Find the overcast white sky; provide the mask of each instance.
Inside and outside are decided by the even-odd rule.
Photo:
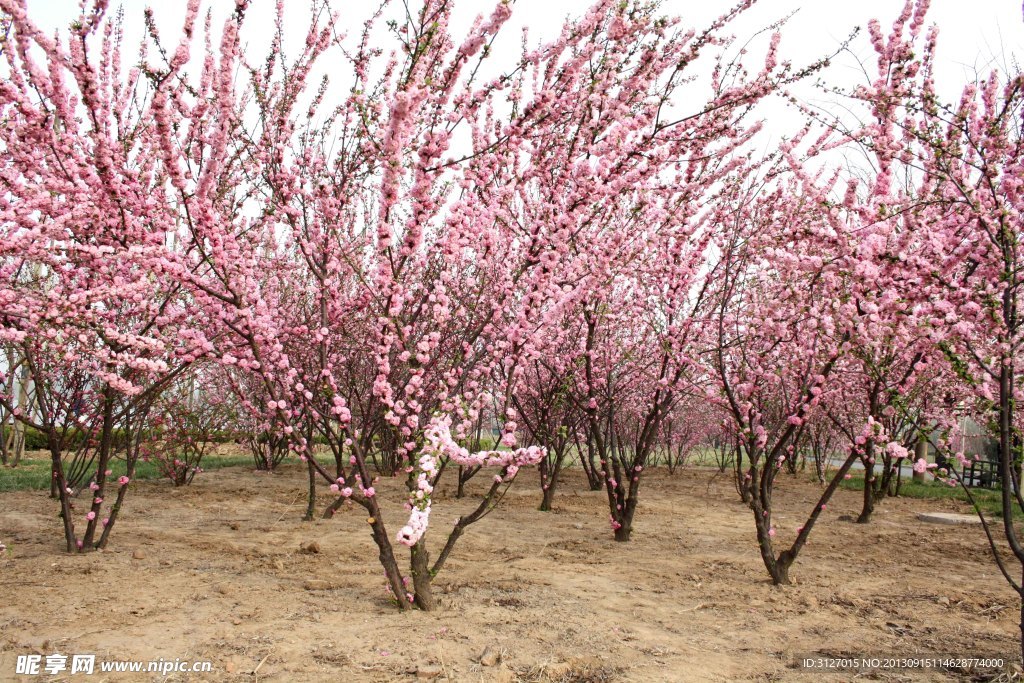
[[[1005,61],[1004,54],[1024,52],[1024,19],[1020,0],[932,0],[929,18],[940,27],[940,49],[945,75],[954,76],[978,66],[984,66],[993,58]],[[857,25],[864,26],[870,18],[877,17],[887,26],[903,6],[901,0],[761,0],[736,26],[737,35],[743,37],[794,10],[799,10],[784,32],[783,53],[796,61],[807,60],[831,50]],[[590,0],[516,0],[513,18],[504,36],[507,49],[515,50],[519,39],[518,26],[526,25],[535,39],[553,37],[565,16],[582,14],[590,4]],[[186,1],[111,0],[111,7],[124,6],[126,33],[130,44],[140,35],[143,8],[153,5],[159,26],[170,38],[180,26]],[[701,27],[734,4],[737,0],[663,0],[663,12],[678,15],[697,27]],[[78,14],[78,0],[28,0],[29,12],[40,25],[55,28],[66,25]],[[265,46],[255,44],[269,38],[269,23],[272,19],[274,0],[253,0],[248,16],[246,33],[253,46],[263,53]],[[343,23],[354,25],[378,4],[377,0],[334,0],[333,5],[340,12]],[[457,16],[459,23],[468,23],[474,14],[488,10],[493,0],[461,0]],[[303,18],[309,3],[305,0],[286,0],[289,13],[294,6],[296,19],[290,27],[299,40],[303,36]],[[234,4],[234,0],[205,0],[203,7],[212,7],[217,17],[224,17]]]
[[[1001,43],[1020,46],[1024,35],[1021,0],[932,0],[930,18],[941,26],[946,39],[957,47],[955,51],[973,56],[980,49],[995,52]],[[762,0],[751,13],[760,24],[798,9],[799,13],[791,25],[794,39],[805,45],[825,47],[844,36],[852,26],[863,24],[872,17],[891,21],[902,6],[902,0],[858,0],[853,2],[832,0]],[[565,16],[580,14],[591,4],[588,0],[516,0],[513,23],[527,24],[537,33],[558,25]],[[736,0],[663,0],[664,11],[689,19],[697,25],[702,25],[734,4]],[[153,6],[161,25],[168,19],[173,27],[183,14],[184,0],[166,0],[154,3],[141,0],[125,0],[121,3],[111,2],[112,7],[124,6],[128,25],[138,25],[146,5]],[[78,12],[78,0],[28,0],[29,12],[44,24],[58,26],[71,20]],[[363,16],[378,4],[377,0],[335,0],[334,5],[341,14]],[[273,0],[253,0],[249,16],[252,23],[271,18]],[[489,0],[464,0],[457,5],[468,16],[493,6]],[[205,0],[204,5],[224,14],[234,6],[234,0]],[[286,0],[290,11],[293,5],[300,12],[309,5],[305,0]]]
[[[938,87],[945,98],[956,99],[965,80],[994,66],[1014,68],[1014,55],[1024,56],[1024,19],[1020,0],[932,0],[929,21],[940,26]],[[902,8],[903,0],[762,0],[733,25],[733,31],[741,41],[794,10],[798,10],[783,31],[781,55],[799,65],[833,52],[855,26],[863,27],[874,16],[887,28]],[[590,6],[592,0],[516,0],[512,19],[495,44],[494,69],[517,58],[522,26],[529,27],[532,43],[555,37],[566,15],[580,15]],[[172,50],[180,30],[186,0],[122,0],[125,13],[126,57],[130,59],[142,34],[142,17],[145,6],[153,5],[158,26]],[[700,29],[734,4],[736,0],[662,0],[663,12],[682,16],[685,22]],[[265,55],[271,34],[274,0],[253,0],[243,32],[251,55]],[[39,25],[53,29],[64,27],[78,14],[78,0],[28,0],[29,13]],[[362,21],[378,4],[378,0],[333,0],[333,7],[340,13],[342,26],[356,34]],[[287,0],[287,38],[299,43],[304,39],[309,0]],[[831,82],[843,85],[865,82],[854,56],[838,58],[825,77]],[[453,24],[456,38],[478,12],[489,12],[495,0],[460,0]],[[234,5],[234,0],[204,0],[202,8],[213,8],[215,32]],[[874,59],[864,31],[853,45],[853,51],[869,62]],[[806,98],[818,97],[811,89],[797,91]],[[781,126],[789,130],[800,125],[794,117],[792,126]],[[348,78],[334,79],[334,83],[347,82]],[[120,4],[111,0],[112,9]],[[418,0],[408,0],[414,7]]]

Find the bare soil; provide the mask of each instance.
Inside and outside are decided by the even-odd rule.
[[[868,526],[847,521],[858,512],[859,492],[839,490],[792,571],[796,586],[771,587],[757,551],[752,521],[726,475],[692,469],[673,475],[651,470],[645,478],[632,542],[613,542],[603,492],[588,492],[580,472],[567,472],[551,513],[537,512],[540,497],[534,473],[525,471],[496,511],[469,529],[436,582],[439,610],[401,614],[391,605],[362,508],[343,509],[334,519],[303,523],[306,469],[290,464],[278,475],[231,468],[201,474],[188,488],[175,489],[165,482],[134,483],[108,550],[74,557],[63,552],[56,506],[43,491],[0,494],[0,539],[10,547],[0,560],[0,680],[32,679],[14,676],[16,654],[95,653],[98,660],[211,660],[212,674],[94,674],[81,680],[296,681],[631,681],[852,680],[855,672],[807,672],[794,664],[805,656],[909,657],[915,655],[1019,658],[1018,602],[993,563],[979,526],[933,526],[915,520],[920,510],[966,511],[954,501],[885,500]],[[790,540],[820,492],[815,484],[783,476],[776,493],[778,540]],[[475,507],[485,474],[458,501],[443,485],[436,497],[430,535],[436,553],[453,518]],[[868,680],[989,680],[991,676],[936,670],[883,668],[861,673]],[[402,525],[401,481],[389,479],[377,485],[390,504],[388,523],[394,533]],[[312,540],[320,553],[299,551]],[[332,499],[325,489],[320,509]]]

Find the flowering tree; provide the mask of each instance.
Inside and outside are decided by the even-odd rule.
[[[559,478],[572,448],[580,441],[584,416],[574,394],[582,358],[572,352],[576,340],[571,337],[559,348],[546,345],[547,353],[524,362],[526,373],[512,399],[517,418],[531,441],[545,448],[546,453],[539,463],[540,484],[542,492],[540,511],[550,511]],[[555,333],[569,331],[556,325]]]
[[[716,405],[707,401],[705,397],[692,394],[677,402],[663,425],[661,439],[664,450],[665,464],[670,474],[674,474],[676,470],[685,466],[689,457],[695,449],[715,448],[715,442],[722,440],[721,426],[722,414]],[[722,473],[728,465],[728,455],[732,450],[726,442],[721,457],[715,461]]]
[[[1024,566],[1024,547],[1013,524],[1013,511],[1024,508],[1020,490],[1019,463],[1021,459],[1020,360],[1024,331],[1018,311],[1022,285],[1021,241],[1022,179],[1021,139],[1024,80],[1020,74],[992,73],[965,87],[957,105],[944,105],[936,94],[932,66],[937,32],[931,31],[921,43],[913,29],[908,35],[896,31],[885,41],[877,28],[872,31],[880,65],[906,76],[894,85],[884,83],[862,94],[875,100],[884,121],[905,131],[905,157],[919,164],[935,208],[928,217],[929,242],[920,257],[931,262],[926,299],[919,304],[918,314],[934,327],[948,329],[947,337],[938,342],[951,372],[957,376],[970,402],[992,417],[993,433],[999,444],[999,469],[1002,482],[1003,538],[1013,557]],[[997,564],[1011,586],[1024,598],[1024,589],[1001,557],[995,537],[982,516]],[[904,13],[924,13],[927,2],[908,2]],[[1022,642],[1024,646],[1024,614],[1022,610]]]
[[[223,382],[217,375],[217,368],[202,368],[195,366],[160,394],[147,426],[154,432],[150,436],[152,454],[147,457],[156,464],[162,474],[176,486],[188,485],[201,470],[202,459],[220,442],[224,440],[228,426],[234,421],[234,407],[228,392],[221,391]]]
[[[750,76],[738,62],[717,61],[711,80],[711,97],[693,112],[680,112],[669,103],[680,96],[696,61],[724,41],[723,28],[753,3],[745,2],[719,18],[704,32],[678,30],[678,22],[653,17],[650,11],[630,14],[631,23],[610,26],[615,35],[628,25],[640,37],[622,45],[589,44],[587,48],[599,66],[593,70],[588,107],[577,107],[579,122],[555,139],[572,153],[585,153],[570,180],[558,175],[538,195],[570,203],[554,219],[566,224],[570,250],[582,254],[588,275],[585,294],[577,297],[575,307],[583,364],[578,400],[586,417],[588,455],[594,453],[608,499],[610,521],[617,541],[630,538],[641,477],[674,401],[694,390],[693,345],[697,332],[690,312],[700,304],[700,267],[712,230],[701,208],[714,201],[719,183],[744,162],[738,150],[759,130],[757,125],[744,126],[744,119],[757,102],[792,75],[789,65],[776,60],[777,35],[773,38],[761,70]],[[600,140],[600,146],[580,147],[592,138]],[[624,112],[615,119],[608,112]]]
[[[0,4],[5,43],[2,51],[8,76],[0,87],[0,116],[5,122],[0,135],[5,161],[0,178],[0,262],[5,273],[0,298],[0,338],[19,347],[35,390],[35,408],[22,410],[9,392],[1,399],[17,418],[46,434],[68,550],[105,546],[130,480],[149,408],[162,387],[189,363],[188,308],[179,283],[160,276],[167,235],[175,219],[160,200],[164,177],[155,165],[153,123],[146,115],[146,91],[138,68],[122,74],[119,22],[106,19],[104,1],[85,8],[65,37],[48,37],[29,20],[24,1],[10,0]],[[92,500],[85,515],[85,533],[76,533],[72,500],[86,479]],[[116,483],[108,480],[113,454],[123,447],[128,471]],[[78,448],[68,471],[64,458],[69,434],[74,434]],[[114,489],[115,502],[105,502]]]
[[[805,194],[798,179],[781,178],[775,188],[762,188],[763,179],[772,179],[772,171],[751,181],[732,184],[729,202],[720,203],[718,224],[731,226],[718,235],[719,258],[711,273],[715,283],[706,308],[710,350],[705,357],[734,426],[744,460],[741,486],[753,514],[760,552],[772,580],[778,584],[789,583],[789,570],[825,506],[868,438],[859,438],[789,547],[777,554],[773,551],[777,531],[772,522],[772,500],[775,478],[789,458],[796,457],[796,447],[815,411],[831,387],[833,373],[848,348],[849,330],[843,321],[842,297],[835,296],[843,281],[844,270],[827,256],[836,253],[835,233],[823,219],[822,202],[815,194]]]
[[[245,3],[224,30],[219,65],[210,55],[201,81],[190,85],[182,66],[188,57],[187,40],[155,75],[154,108],[164,164],[180,205],[183,258],[173,266],[207,316],[229,332],[215,351],[222,362],[254,374],[263,384],[269,423],[292,437],[311,468],[344,496],[364,506],[392,590],[401,607],[411,606],[373,487],[372,462],[407,473],[412,518],[396,539],[412,548],[413,601],[424,609],[433,605],[428,585],[465,525],[479,518],[499,493],[493,486],[480,513],[463,516],[434,566],[429,567],[424,532],[438,458],[503,467],[502,484],[541,451],[514,449],[511,456],[467,456],[447,440],[464,438],[485,404],[497,399],[504,447],[517,444],[510,397],[523,374],[521,359],[537,351],[536,333],[580,283],[583,258],[565,249],[573,230],[586,227],[607,208],[596,197],[613,198],[634,179],[654,172],[645,155],[667,145],[647,132],[626,130],[616,112],[636,111],[651,121],[664,103],[647,90],[683,53],[679,48],[666,57],[659,48],[671,26],[646,10],[600,1],[581,21],[568,23],[557,42],[525,53],[517,70],[480,84],[476,77],[488,43],[510,13],[502,2],[458,44],[447,32],[451,3],[429,2],[392,27],[401,49],[382,64],[368,44],[376,23],[368,24],[351,56],[355,82],[344,102],[316,124],[292,124],[312,65],[332,44],[332,22],[314,23],[302,55],[286,64],[278,43],[262,67],[250,69],[256,129],[241,136],[240,97],[227,75],[239,58],[237,33]],[[326,471],[311,450],[314,429],[335,456],[335,473]],[[462,155],[452,146],[458,130],[468,133],[470,148]],[[258,201],[258,219],[242,219],[239,207]],[[606,71],[591,73],[591,59],[604,52]],[[681,124],[661,127],[663,136],[688,130]],[[317,111],[325,90],[309,97]],[[210,341],[194,333],[193,342],[206,348]],[[184,158],[203,158],[204,164],[191,167]],[[260,179],[258,193],[249,189],[252,178]],[[336,140],[341,153],[327,152]]]
[[[882,452],[888,465],[897,468],[915,439],[924,414],[913,407],[927,391],[915,387],[945,329],[923,324],[917,313],[917,300],[904,293],[919,284],[920,272],[904,264],[902,254],[922,242],[919,216],[912,211],[916,200],[892,191],[883,173],[859,198],[857,181],[848,182],[843,202],[836,200],[840,172],[808,174],[805,160],[794,156],[800,138],[781,145],[787,170],[780,177],[772,170],[763,177],[772,179],[768,189],[752,196],[749,186],[737,186],[733,209],[719,222],[736,226],[721,233],[720,258],[715,268],[718,281],[709,312],[717,333],[710,356],[718,384],[740,437],[741,450],[747,461],[741,486],[754,514],[762,556],[774,583],[789,583],[788,571],[834,491],[858,458],[864,464],[866,484],[861,522],[870,518],[876,487],[873,475],[876,456]],[[803,439],[820,439],[826,418],[846,438],[848,453],[790,546],[777,555],[772,548],[777,531],[771,521],[773,484],[778,471],[789,462],[793,471]],[[810,145],[811,156],[826,148],[827,136]],[[824,467],[818,466],[818,477],[825,482]]]

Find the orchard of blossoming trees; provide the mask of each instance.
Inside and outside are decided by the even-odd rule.
[[[731,22],[755,3],[744,0],[705,29],[696,29],[644,2],[600,0],[547,43],[525,41],[516,61],[494,65],[490,47],[515,7],[498,1],[461,34],[451,28],[452,1],[427,0],[407,13],[386,3],[349,37],[328,4],[317,4],[298,54],[285,54],[285,2],[277,0],[275,41],[259,55],[243,50],[248,0],[239,0],[220,31],[192,0],[183,25],[170,32],[148,16],[142,49],[124,44],[120,18],[97,0],[62,34],[39,29],[25,0],[0,0],[4,79],[0,83],[0,340],[4,348],[0,393],[5,426],[18,422],[44,437],[68,552],[106,547],[139,460],[153,460],[176,486],[193,481],[209,442],[227,433],[250,448],[260,470],[297,456],[308,470],[308,518],[360,505],[398,608],[433,608],[432,582],[469,526],[494,510],[515,478],[539,481],[540,510],[550,510],[563,468],[583,467],[592,490],[604,490],[610,532],[618,542],[646,532],[638,508],[644,475],[663,460],[675,469],[698,443],[715,446],[752,516],[758,549],[773,583],[782,584],[843,478],[857,465],[866,474],[860,523],[897,487],[903,460],[923,471],[926,445],[956,463],[960,418],[971,417],[998,441],[1004,523],[984,527],[1002,573],[1020,594],[1024,547],[1011,511],[1024,506],[1020,485],[1024,182],[1021,134],[1024,83],[1019,73],[986,73],[949,104],[937,96],[933,70],[938,30],[928,26],[927,0],[908,0],[893,25],[869,24],[875,60],[862,87],[831,90],[854,120],[804,110],[806,123],[765,154],[759,104],[808,77],[828,79],[828,60],[797,66],[781,58],[780,24],[762,51],[730,49]],[[773,484],[812,452],[823,490],[798,529],[773,522]],[[478,506],[448,527],[434,515],[432,493],[442,477],[487,482]],[[406,510],[386,509],[375,490],[381,477],[401,477],[408,487]],[[840,160],[853,148],[869,161],[856,169]],[[318,78],[325,62],[346,65],[337,76]]]

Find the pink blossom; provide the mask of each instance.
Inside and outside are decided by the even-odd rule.
[[[920,458],[914,461],[913,470],[915,473],[922,474],[930,469],[934,469],[938,466],[934,463],[928,463],[924,458]]]

